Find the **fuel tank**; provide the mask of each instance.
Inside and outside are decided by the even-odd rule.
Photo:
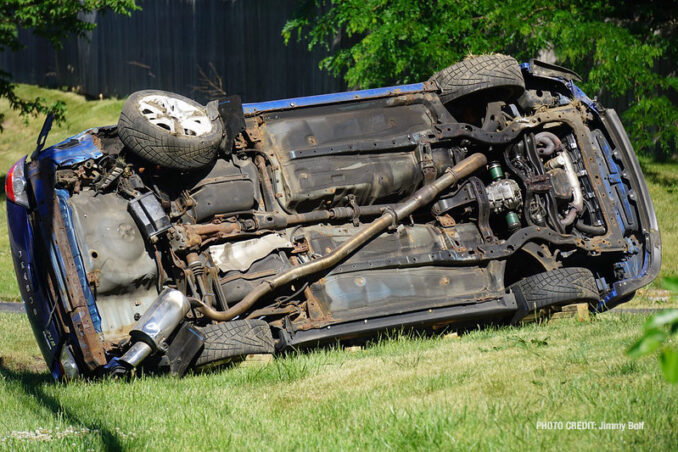
[[[429,149],[415,144],[418,139],[431,133],[432,128],[441,116],[448,114],[436,96],[428,94],[415,94],[405,97],[378,99],[357,103],[319,106],[262,115],[263,123],[259,125],[265,154],[273,164],[273,181],[281,203],[289,211],[304,212],[345,203],[348,195],[353,195],[360,206],[401,200],[416,190],[424,180],[424,167],[428,165],[436,174],[441,172],[452,163],[449,149]]]

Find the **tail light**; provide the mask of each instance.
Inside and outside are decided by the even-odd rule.
[[[12,166],[5,179],[5,192],[8,200],[12,202],[28,208],[29,206],[29,202],[27,190],[27,183],[24,174],[25,159],[24,157]]]

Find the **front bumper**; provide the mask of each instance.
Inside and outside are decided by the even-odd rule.
[[[631,296],[638,289],[652,282],[658,276],[661,266],[661,237],[654,207],[639,162],[628,137],[615,110],[607,109],[600,113],[600,118],[614,142],[614,147],[627,170],[625,176],[629,181],[635,192],[635,197],[634,201],[638,207],[641,232],[644,239],[644,249],[643,262],[639,272],[631,277],[614,283],[611,290],[601,303],[599,307],[603,309],[613,307]]]

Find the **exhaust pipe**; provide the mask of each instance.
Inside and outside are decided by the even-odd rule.
[[[132,346],[119,360],[129,366],[135,367],[150,355],[166,347],[166,340],[178,326],[190,308],[190,302],[183,293],[175,289],[164,289],[149,308],[130,331],[130,336],[134,342]]]
[[[545,167],[548,170],[559,167],[564,169],[567,175],[568,181],[573,190],[572,201],[570,204],[570,209],[564,218],[559,220],[562,226],[566,227],[573,223],[577,217],[583,210],[583,195],[581,186],[578,177],[571,159],[566,150],[562,150],[557,156],[546,162]]]
[[[384,211],[382,215],[353,237],[343,243],[332,252],[322,258],[294,267],[269,280],[263,282],[246,295],[240,302],[225,311],[217,311],[201,302],[199,309],[208,317],[217,321],[227,321],[247,311],[262,297],[282,286],[303,277],[316,273],[334,266],[352,253],[373,237],[407,217],[419,208],[429,204],[443,191],[487,164],[487,159],[483,154],[477,153],[464,159],[436,180],[415,192],[408,200]]]

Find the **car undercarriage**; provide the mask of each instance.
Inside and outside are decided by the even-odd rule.
[[[449,79],[459,68],[420,84],[244,105],[235,96],[206,106],[206,117],[220,128],[216,142],[208,148],[200,140],[205,125],[196,119],[182,131],[197,145],[188,152],[207,161],[189,169],[167,152],[154,159],[164,144],[157,148],[124,110],[119,126],[96,128],[41,152],[26,168],[32,199],[29,217],[37,239],[32,254],[50,256],[32,275],[47,305],[59,319],[56,331],[46,327],[45,317],[35,313],[36,336],[48,333],[61,339],[40,344],[55,374],[128,374],[135,366],[183,374],[190,369],[221,363],[249,353],[270,353],[298,346],[368,336],[392,328],[466,325],[481,322],[516,323],[531,312],[555,310],[569,303],[588,303],[592,310],[605,310],[631,298],[636,290],[651,281],[658,272],[661,246],[655,215],[638,163],[617,115],[581,94],[568,71],[533,61],[517,70],[516,92],[496,83],[450,96]],[[152,93],[134,104],[153,126],[175,135],[182,121],[162,122],[160,94]],[[19,280],[22,274],[19,239],[12,240]],[[32,293],[22,293],[30,312]]]

